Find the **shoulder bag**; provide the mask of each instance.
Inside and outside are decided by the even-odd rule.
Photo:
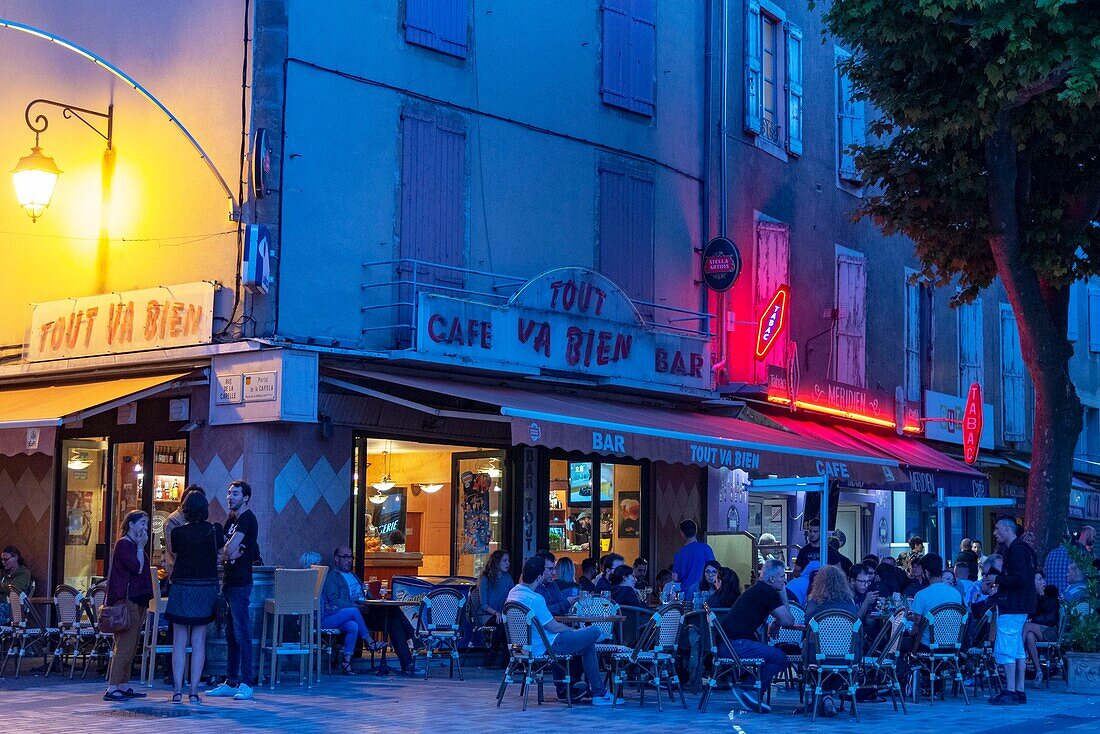
[[[124,632],[129,629],[131,621],[125,603],[128,596],[130,583],[128,577],[126,587],[126,598],[109,605],[105,603],[98,610],[98,627],[101,632],[115,634]],[[110,585],[110,576],[116,573],[117,563],[112,563],[108,579],[108,588]]]

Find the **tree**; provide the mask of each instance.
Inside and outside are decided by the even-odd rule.
[[[842,65],[857,93],[875,112],[869,129],[873,141],[857,149],[857,165],[869,192],[856,217],[870,217],[887,234],[905,233],[914,243],[925,272],[937,285],[961,284],[960,302],[969,301],[1000,277],[1016,316],[1023,358],[1034,384],[1035,416],[1025,526],[1037,535],[1042,551],[1057,546],[1065,530],[1074,447],[1081,427],[1082,408],[1068,371],[1073,346],[1067,339],[1069,284],[1099,272],[1100,234],[1096,221],[1100,207],[1100,15],[1094,2],[1070,0],[835,0],[825,11],[825,27],[853,53]]]

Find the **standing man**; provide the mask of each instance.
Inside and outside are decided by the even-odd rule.
[[[907,571],[912,571],[913,567],[918,565],[920,558],[925,554],[925,542],[920,536],[914,535],[909,539],[908,543],[910,551],[901,555],[899,559],[899,565]]]
[[[969,567],[969,571],[968,578],[977,579],[979,560],[978,555],[972,550],[972,541],[968,538],[964,538],[960,543],[960,549],[955,559],[955,564],[964,563]]]
[[[673,571],[674,577],[680,584],[686,600],[692,600],[702,578],[705,564],[709,561],[715,560],[715,555],[709,545],[697,539],[698,527],[694,520],[686,519],[679,524],[679,529],[685,543],[675,554],[673,564]]]
[[[821,560],[820,529],[820,522],[816,517],[807,521],[804,526],[804,532],[807,542],[800,548],[793,565],[796,576],[800,576],[811,562],[817,561],[823,564],[834,565],[841,565],[841,555],[837,549],[827,544],[827,562]]]
[[[249,601],[253,586],[252,563],[257,558],[258,538],[258,523],[249,506],[253,490],[247,482],[237,480],[230,483],[227,493],[227,504],[230,512],[224,525],[224,536],[227,541],[221,553],[221,559],[225,567],[223,593],[229,608],[229,620],[226,631],[228,660],[226,681],[206,693],[210,697],[231,697],[235,700],[248,700],[254,696],[251,684],[253,673],[252,637],[249,613]]]
[[[997,521],[994,531],[995,538],[1005,549],[1003,570],[996,578],[997,605],[999,612],[994,652],[996,662],[1004,667],[1007,688],[989,702],[995,705],[1013,705],[1026,703],[1025,676],[1027,659],[1023,639],[1023,627],[1029,614],[1034,613],[1037,602],[1037,596],[1034,589],[1034,578],[1037,564],[1034,551],[1016,535],[1016,522],[1010,518]]]
[[[1066,547],[1059,545],[1048,554],[1044,567],[1044,573],[1048,584],[1056,586],[1064,599],[1068,583],[1068,570],[1072,560]],[[1087,525],[1079,529],[1072,537],[1072,542],[1077,548],[1091,557],[1096,534],[1095,527]]]

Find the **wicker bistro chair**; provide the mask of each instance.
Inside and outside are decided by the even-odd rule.
[[[888,623],[883,625],[881,631],[863,657],[862,665],[864,682],[875,687],[879,691],[884,689],[888,691],[895,711],[897,711],[899,698],[903,713],[908,715],[904,693],[897,674],[897,662],[900,655],[900,645],[906,629],[904,613],[897,613]]]
[[[89,644],[81,650],[81,654],[85,661],[82,678],[86,677],[89,664],[94,657],[100,662],[102,674],[106,675],[109,669],[109,663],[113,654],[113,634],[100,630],[98,623],[98,611],[106,602],[107,590],[106,583],[101,582],[89,589],[83,600],[84,613],[87,621],[94,633]]]
[[[852,704],[852,715],[859,721],[856,694],[861,663],[859,652],[863,624],[855,615],[839,610],[829,610],[821,613],[807,620],[807,652],[803,672],[803,688],[807,691],[813,689],[808,708],[812,721],[816,719],[817,704],[824,690],[822,685],[828,677],[839,678],[842,685],[846,685]]]
[[[954,679],[963,693],[965,702],[969,705],[969,697],[962,683],[964,679],[960,665],[960,657],[969,619],[969,611],[961,604],[943,604],[932,609],[925,614],[922,626],[929,631],[929,648],[927,652],[919,651],[913,653],[913,691],[914,701],[919,698],[919,677],[922,672],[927,672],[929,677],[930,705],[934,704],[936,679],[943,677],[945,681],[944,695],[946,699],[946,679],[942,672],[954,671]]]
[[[1000,666],[996,663],[993,652],[993,643],[995,639],[997,618],[995,608],[990,607],[976,620],[971,620],[974,630],[973,640],[963,653],[963,659],[968,676],[973,680],[974,696],[978,695],[979,689],[988,687],[991,696],[997,695],[1003,688],[1000,672]]]
[[[277,683],[279,670],[278,659],[282,656],[299,656],[299,685],[304,681],[311,688],[315,636],[313,629],[314,611],[317,605],[315,594],[317,573],[311,569],[280,569],[274,571],[274,598],[265,600],[260,642],[258,671],[262,677],[265,654],[270,656],[270,689],[274,690]],[[297,617],[300,622],[300,634],[297,641],[283,640],[283,617]]]
[[[509,650],[509,659],[497,695],[497,706],[500,707],[508,686],[519,681],[523,698],[522,710],[526,711],[531,685],[537,685],[537,704],[542,705],[544,698],[544,679],[547,671],[562,670],[562,681],[567,691],[571,691],[570,661],[575,656],[555,653],[552,649],[544,628],[529,608],[522,604],[510,601],[505,604],[503,610],[506,637]],[[537,637],[541,640],[544,651],[538,655],[534,654],[533,640]],[[572,708],[572,696],[567,696],[568,706]]]
[[[60,631],[58,627],[46,627],[35,608],[30,603],[27,594],[20,592],[13,586],[9,585],[7,591],[12,616],[7,648],[3,662],[0,666],[0,677],[4,676],[9,658],[15,655],[15,678],[19,677],[21,663],[28,649],[38,646],[42,654],[44,667],[52,650],[50,643],[56,644]]]
[[[731,685],[743,686],[741,682],[746,675],[754,678],[752,688],[758,700],[758,713],[762,713],[765,692],[761,692],[761,676],[760,669],[764,661],[759,658],[742,658],[738,656],[713,610],[706,609],[707,621],[710,631],[711,646],[709,650],[711,662],[709,673],[705,669],[702,684],[702,691],[699,703],[699,711],[705,713],[712,693],[722,679],[728,677]],[[770,690],[765,694],[770,696]]]
[[[465,608],[467,619],[473,634],[467,644],[463,662],[467,662],[473,642],[475,636],[480,636],[486,648],[486,656],[491,648],[493,635],[496,631],[497,627],[494,619],[489,619],[483,623],[481,619],[481,599],[479,586],[475,584],[470,589],[468,600]]]
[[[418,620],[416,627],[416,636],[420,649],[417,654],[425,658],[425,677],[428,676],[433,656],[446,651],[450,657],[450,677],[454,677],[455,668],[457,663],[459,679],[464,681],[460,655],[458,647],[461,636],[461,629],[466,598],[461,592],[450,588],[436,588],[424,595],[420,602]]]
[[[315,676],[316,681],[320,682],[322,658],[322,650],[326,649],[323,645],[327,641],[324,632],[321,628],[321,595],[329,569],[328,565],[320,565],[314,564],[309,567],[316,575],[314,590],[314,606],[312,614],[311,625],[313,632],[312,644],[317,651],[315,668],[312,672]],[[331,674],[332,645],[329,645],[328,669]]]
[[[1068,605],[1063,604],[1060,609],[1059,619],[1057,627],[1055,641],[1036,640],[1036,646],[1040,659],[1040,666],[1046,668],[1045,685],[1049,688],[1051,676],[1057,671],[1061,673],[1064,680],[1068,682],[1068,661],[1065,654],[1064,645],[1070,614],[1070,609]]]
[[[657,689],[658,710],[663,710],[661,691],[666,687],[671,700],[675,701],[675,692],[678,692],[682,706],[686,709],[686,703],[675,665],[675,660],[683,619],[683,608],[677,603],[667,603],[654,611],[646,630],[640,635],[637,644],[629,652],[618,652],[613,654],[617,667],[626,677],[635,676],[629,680],[638,683],[640,694],[639,704],[644,706],[645,686],[651,682]]]
[[[608,682],[608,690],[617,692],[621,687],[620,663],[622,655],[631,653],[632,647],[619,643],[618,625],[614,622],[593,622],[593,626],[600,630],[602,642],[597,642],[594,647],[597,654],[607,670]],[[586,599],[579,599],[572,607],[571,614],[583,616],[620,616],[620,604],[600,596],[593,596]]]
[[[85,647],[94,639],[95,631],[90,623],[83,620],[84,613],[83,596],[77,589],[66,585],[59,585],[54,592],[54,602],[58,623],[58,637],[45,674],[46,678],[52,671],[55,663],[62,669],[66,655],[70,663],[70,680],[74,677],[76,660]]]
[[[802,605],[790,600],[788,604],[796,626],[789,626],[777,625],[765,629],[766,635],[765,642],[770,645],[779,647],[787,656],[787,666],[780,674],[780,679],[786,683],[788,689],[798,688],[801,696],[802,689],[799,683],[801,676],[801,669],[803,662],[803,649],[805,617],[805,609]]]

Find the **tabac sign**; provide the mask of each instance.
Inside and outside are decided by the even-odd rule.
[[[32,362],[210,343],[212,338],[213,302],[216,285],[210,281],[177,285],[40,303],[32,307],[31,325],[26,350],[27,360]]]
[[[691,388],[708,389],[712,386],[709,341],[693,334],[657,329],[645,322],[631,300],[606,276],[581,268],[562,268],[546,272],[525,283],[503,306],[429,293],[419,293],[418,308],[417,351],[469,365],[538,373],[589,375],[618,383],[661,389]]]

